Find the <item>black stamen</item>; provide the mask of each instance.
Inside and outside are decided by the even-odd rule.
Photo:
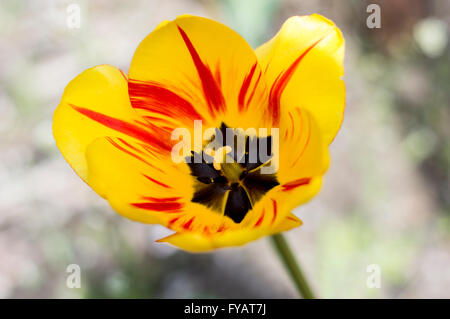
[[[243,220],[246,214],[251,208],[251,204],[249,199],[244,189],[238,186],[234,189],[230,190],[225,208],[224,214],[232,219],[234,222],[239,223]]]
[[[230,167],[225,167],[222,171],[216,170],[213,164],[213,157],[207,155],[203,152],[199,153],[192,152],[192,156],[189,159],[188,164],[191,170],[191,175],[196,177],[195,192],[191,202],[200,203],[215,211],[231,218],[234,222],[239,223],[244,219],[248,211],[252,209],[252,204],[256,203],[261,197],[271,189],[279,184],[275,174],[261,174],[260,169],[264,164],[269,162],[272,155],[272,140],[270,136],[263,138],[245,136],[245,151],[243,163],[236,165],[230,172]],[[222,134],[223,140],[218,142],[223,146],[227,145],[231,147],[231,155],[237,162],[237,138],[232,141],[226,141],[226,129],[228,128],[223,122],[219,130]],[[259,153],[260,143],[262,139],[266,139],[267,149],[267,156],[261,157]],[[239,182],[235,179],[239,175]]]

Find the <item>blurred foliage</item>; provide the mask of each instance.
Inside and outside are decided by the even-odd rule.
[[[267,40],[267,33],[271,32],[270,27],[274,21],[274,16],[278,10],[281,3],[276,0],[248,0],[244,1],[240,0],[223,0],[219,3],[221,4],[229,26],[238,32],[255,48]]]
[[[421,170],[425,179],[433,186],[443,211],[450,215],[450,130],[448,124],[450,120],[450,91],[448,85],[450,81],[450,53],[448,23],[436,17],[427,17],[438,12],[440,1],[397,1],[393,10],[384,10],[381,30],[358,29],[362,51],[359,63],[360,70],[373,86],[373,94],[383,96],[384,100],[373,106],[387,110],[387,116],[393,118],[393,122],[399,126],[404,138],[404,149]],[[404,20],[398,19],[399,15],[409,18]],[[382,5],[387,1],[377,1]]]
[[[319,248],[317,260],[321,262],[317,266],[320,270],[319,286],[324,296],[331,298],[339,298],[342,294],[341,288],[345,286],[345,296],[349,298],[378,298],[382,297],[380,289],[373,289],[361,290],[361,282],[365,281],[368,275],[365,271],[368,265],[377,264],[382,271],[382,285],[388,283],[395,296],[395,290],[400,290],[407,284],[408,274],[405,270],[412,261],[415,255],[419,237],[415,233],[407,236],[400,234],[388,237],[377,233],[373,226],[357,211],[340,221],[332,221],[322,226],[319,233]]]

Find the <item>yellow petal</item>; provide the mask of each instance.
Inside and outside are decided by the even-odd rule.
[[[131,106],[128,95],[127,77],[118,69],[108,65],[101,65],[84,71],[69,83],[65,90],[60,103],[54,113],[53,120],[53,132],[56,143],[64,157],[80,177],[87,181],[87,169],[85,155],[87,146],[98,137],[113,136],[138,140],[165,152],[170,153],[171,145],[169,145],[171,131],[146,122]]]
[[[291,213],[284,220],[277,225],[277,227],[267,228],[261,228],[255,227],[226,231],[222,233],[217,233],[213,235],[206,235],[201,233],[189,232],[179,232],[158,240],[158,242],[166,242],[185,250],[192,252],[207,252],[218,248],[242,245],[266,235],[271,235],[282,231],[286,231],[302,224],[301,220]]]
[[[256,84],[261,81],[261,72],[255,53],[243,38],[231,29],[217,22],[205,18],[190,16],[180,16],[176,20],[161,24],[143,40],[136,51],[129,70],[131,104],[145,116],[161,118],[186,125],[192,125],[192,120],[204,120],[203,124],[212,127],[219,127],[222,121],[230,127],[259,127],[260,116],[255,116],[263,107],[259,101],[263,98],[261,86]]]
[[[306,110],[297,107],[285,112],[281,115],[279,155],[279,168],[277,174],[277,178],[281,185],[289,183],[304,178],[311,178],[317,176],[322,176],[328,168],[329,160],[328,145],[324,142],[322,133],[314,117]]]
[[[192,180],[185,165],[177,165],[170,161],[162,160],[143,143],[134,141],[130,138],[121,138],[108,137],[97,139],[88,146],[86,153],[88,172],[88,180],[91,187],[98,193],[109,201],[111,205],[119,214],[136,221],[147,223],[159,223],[166,226],[172,218],[184,215],[184,210],[192,195]]]
[[[270,113],[276,122],[283,113],[296,107],[308,110],[316,120],[327,144],[331,143],[342,123],[345,103],[345,91],[344,82],[340,79],[343,75],[344,39],[339,29],[329,20],[317,14],[309,16],[298,16],[288,19],[274,38],[256,49],[256,53],[268,83],[271,86],[269,100]]]
[[[287,231],[294,228],[298,227],[302,225],[302,221],[295,215],[291,213],[290,213],[278,224],[276,228],[274,228],[272,234],[275,234],[281,232]]]
[[[186,164],[176,164],[169,160],[162,160],[157,156],[144,144],[130,139],[107,137],[99,138],[89,145],[86,153],[89,185],[98,193],[106,198],[114,209],[123,216],[133,220],[145,223],[158,223],[176,231],[185,232],[198,232],[207,234],[232,228],[237,226],[231,219],[215,212],[200,204],[190,202],[194,192],[193,183],[194,181]]]

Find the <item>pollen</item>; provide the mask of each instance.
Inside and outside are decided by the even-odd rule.
[[[269,145],[269,149],[272,149],[270,136],[261,138],[254,136],[246,136],[243,140],[245,145],[236,145],[240,139],[235,139],[231,141],[221,140],[217,147],[206,147],[200,154],[193,152],[188,161],[192,176],[196,178],[194,195],[191,201],[202,204],[219,214],[227,216],[236,223],[240,223],[257,202],[271,189],[279,184],[275,174],[263,174],[261,168],[270,163],[271,157],[264,160],[259,156],[259,145]],[[220,130],[230,129],[223,124]],[[265,143],[260,143],[262,139],[266,139]],[[237,150],[244,150],[241,155]]]
[[[205,153],[213,158],[213,165],[216,170],[221,170],[221,164],[226,162],[226,158],[228,153],[232,152],[232,148],[227,145],[225,146],[220,147],[216,150],[212,149],[214,148],[209,148],[204,150]]]

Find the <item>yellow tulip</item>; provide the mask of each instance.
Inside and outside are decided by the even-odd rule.
[[[329,163],[328,147],[337,133],[343,120],[345,87],[342,79],[343,71],[344,40],[340,31],[332,22],[315,14],[310,16],[298,16],[287,19],[278,34],[254,51],[236,32],[215,21],[195,16],[182,16],[162,23],[141,42],[132,60],[128,76],[114,66],[102,65],[84,71],[68,84],[53,117],[53,132],[58,148],[76,173],[113,207],[121,215],[139,222],[164,225],[175,233],[160,240],[190,251],[199,252],[223,247],[240,245],[264,236],[292,229],[302,223],[291,211],[317,194]],[[279,160],[274,174],[261,174],[260,167],[268,163],[259,163],[250,167],[247,163],[216,163],[217,159],[226,157],[230,148],[213,153],[214,163],[176,163],[170,158],[175,141],[171,138],[174,128],[185,128],[193,133],[196,120],[202,120],[202,134],[206,128],[258,128],[279,128],[279,145],[275,155]],[[204,142],[193,149],[194,153],[206,153]],[[263,135],[253,137],[262,141]]]

